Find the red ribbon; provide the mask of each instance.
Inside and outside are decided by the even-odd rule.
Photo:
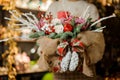
[[[64,41],[60,43],[57,48],[57,54],[61,56],[64,56],[66,53],[66,49],[69,43],[66,41]]]
[[[80,40],[76,38],[76,39],[71,40],[71,42],[72,50],[76,52],[81,52],[83,49],[84,51],[84,45]],[[80,49],[81,49],[82,50],[80,50]]]

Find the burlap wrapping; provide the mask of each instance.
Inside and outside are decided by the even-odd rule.
[[[83,69],[83,73],[88,76],[93,76],[95,72],[94,71],[93,65],[99,61],[100,59],[101,61],[104,52],[104,48],[105,46],[103,34],[100,32],[84,31],[86,32],[82,32],[78,34],[77,38],[81,41],[82,41],[85,46],[85,50],[83,54],[84,54]],[[40,56],[39,63],[39,67],[41,67],[39,68],[44,67],[44,69],[49,70],[54,66],[56,66],[58,63],[56,53],[57,45],[58,45],[60,40],[58,39],[53,39],[46,37],[42,37],[36,42],[40,45],[38,51],[38,52]],[[49,60],[51,64],[52,63],[53,64],[49,65]]]

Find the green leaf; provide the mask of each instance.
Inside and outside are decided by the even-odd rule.
[[[87,21],[88,22],[93,22],[91,21],[92,19],[92,18],[88,18]]]
[[[91,22],[92,18],[88,18],[86,22],[87,25],[89,25],[86,30],[91,30],[91,29],[90,25],[92,24],[92,20]]]
[[[64,32],[60,37],[60,39],[67,39],[69,37],[73,37],[73,33],[71,32]]]
[[[60,34],[55,35],[55,38],[60,38],[63,33],[58,33]]]
[[[41,36],[44,36],[46,34],[42,31],[38,32],[36,32],[29,35],[30,38],[37,38]]]
[[[47,36],[53,39],[55,38],[56,33],[52,33]]]
[[[75,19],[74,18],[72,19],[70,24],[73,26],[75,26]]]
[[[65,33],[63,33],[60,38],[61,39],[65,39],[69,36]]]
[[[77,34],[76,30],[76,26],[73,31],[73,38],[75,38]]]
[[[80,31],[84,24],[81,24],[79,25],[75,28],[76,33],[82,32]]]
[[[67,33],[67,35],[72,37],[73,35],[73,33],[71,32],[65,32],[66,35]]]
[[[74,32],[73,34],[73,38],[75,38],[77,36],[77,32]]]

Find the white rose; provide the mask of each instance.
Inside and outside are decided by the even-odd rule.
[[[51,21],[51,22],[53,25],[60,24],[61,24],[61,20],[56,18]]]
[[[64,28],[62,24],[60,25],[56,25],[54,26],[55,32],[59,34],[60,33],[62,33]]]

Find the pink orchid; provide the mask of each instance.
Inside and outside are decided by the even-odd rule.
[[[81,18],[76,18],[75,21],[75,23],[82,24],[80,23],[85,23],[85,19]]]

